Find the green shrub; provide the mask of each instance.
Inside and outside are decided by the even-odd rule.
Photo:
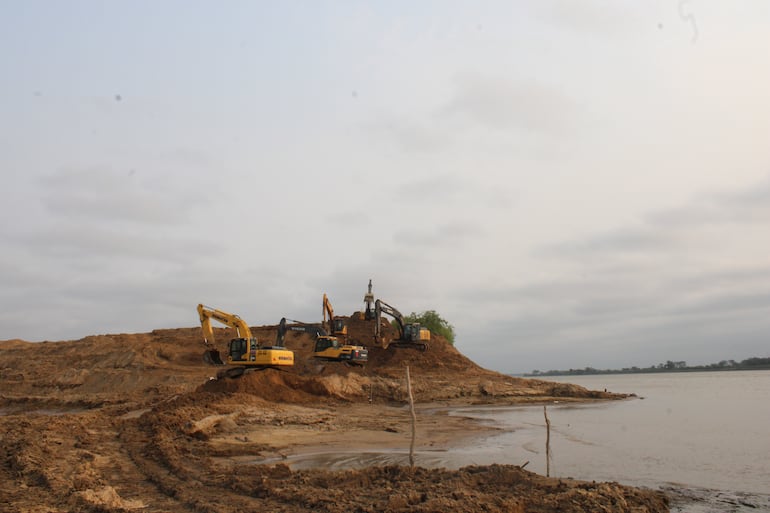
[[[418,323],[422,326],[428,328],[433,333],[440,335],[446,339],[450,344],[454,344],[455,336],[454,328],[449,322],[444,319],[434,310],[429,310],[418,314],[413,312],[409,315],[405,316],[405,323]]]

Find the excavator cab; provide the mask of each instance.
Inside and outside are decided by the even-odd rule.
[[[336,337],[323,336],[319,336],[316,341],[314,353],[319,353],[324,351],[330,348],[336,348],[340,345]]]
[[[229,355],[231,361],[243,361],[243,355],[248,352],[247,340],[243,338],[237,338],[231,340],[229,344]]]
[[[318,359],[345,362],[349,364],[364,365],[368,360],[368,350],[364,347],[341,342],[335,336],[318,336],[315,344],[313,356]]]
[[[333,334],[347,335],[347,325],[346,327],[345,319],[341,318],[337,318],[333,320]]]
[[[427,328],[421,327],[419,323],[412,323],[410,324],[405,324],[403,328],[404,333],[403,334],[402,339],[410,342],[429,341],[430,339],[430,333]]]

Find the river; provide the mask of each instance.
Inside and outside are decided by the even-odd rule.
[[[557,377],[552,380],[578,384],[591,389],[636,393],[641,399],[621,402],[579,405],[552,405],[548,407],[552,428],[552,475],[571,476],[583,479],[608,480],[651,486],[667,483],[757,493],[770,493],[770,371],[733,371],[729,372],[707,372]],[[482,413],[505,425],[517,425],[521,428],[498,438],[498,443],[509,451],[512,457],[530,454],[535,471],[544,471],[544,456],[538,457],[531,450],[542,453],[544,444],[543,412],[541,407]]]
[[[601,481],[613,481],[636,486],[694,491],[696,501],[672,511],[705,512],[730,511],[770,511],[770,370],[551,377],[547,380],[579,384],[590,389],[636,394],[639,399],[581,404],[554,403],[547,406],[551,427],[551,476]],[[546,432],[543,410],[541,406],[475,407],[452,409],[449,414],[471,416],[502,428],[501,432],[476,440],[472,444],[443,451],[417,453],[418,465],[457,468],[465,465],[498,463],[522,465],[527,462],[527,470],[546,474],[545,447]],[[403,463],[404,453],[386,453],[306,455],[292,462],[294,467],[321,466],[337,468],[375,464]],[[697,502],[700,496],[705,497],[700,507]]]

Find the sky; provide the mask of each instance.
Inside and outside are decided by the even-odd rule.
[[[75,340],[88,335],[198,326],[198,302],[237,314],[253,325],[276,324],[281,317],[320,322],[322,294],[327,293],[338,315],[361,310],[369,278],[375,295],[405,313],[435,310],[455,327],[457,349],[484,367],[505,372],[592,367],[617,368],[684,360],[692,365],[770,355],[770,32],[770,3],[763,1],[453,1],[394,2],[0,1],[0,177],[0,340]]]

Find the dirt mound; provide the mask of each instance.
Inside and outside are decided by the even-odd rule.
[[[202,364],[199,340],[192,343],[194,329],[179,329],[140,334],[120,334],[91,336],[75,341],[34,343],[14,341],[0,343],[0,397],[8,399],[39,399],[50,403],[57,400],[66,403],[84,401],[90,404],[141,401],[189,391],[205,380],[213,371]]]
[[[409,348],[400,348],[390,347],[384,350],[378,347],[374,340],[375,326],[375,320],[365,320],[355,313],[346,319],[348,328],[348,340],[370,347],[369,365],[378,369],[399,369],[407,365],[417,370],[429,370],[442,369],[446,371],[458,371],[481,370],[476,364],[462,354],[442,337],[436,334],[431,334],[431,339],[425,352]],[[381,332],[385,339],[391,341],[398,336],[397,330],[386,321],[382,321]]]
[[[285,346],[295,352],[295,366],[288,371],[304,375],[355,374],[393,378],[402,378],[405,366],[409,366],[415,374],[425,374],[476,373],[481,372],[495,374],[481,368],[462,354],[442,337],[433,334],[427,350],[423,352],[416,349],[391,346],[387,349],[378,348],[374,341],[374,321],[360,319],[357,314],[345,319],[348,326],[347,343],[366,346],[369,352],[369,360],[365,366],[356,366],[319,361],[313,357],[314,338],[307,334],[288,331],[285,337]],[[264,343],[272,343],[276,338],[277,326],[260,326],[251,328],[254,335]],[[391,340],[398,335],[391,325],[383,321],[383,332],[386,339]]]
[[[411,348],[396,348],[391,346],[387,349],[374,347],[369,349],[369,363],[371,367],[390,375],[395,372],[399,373],[403,372],[403,367],[408,366],[418,372],[442,373],[457,372],[475,372],[483,370],[469,359],[462,354],[442,337],[437,335],[433,335],[426,351],[421,351]]]
[[[7,349],[11,349],[18,348],[26,346],[29,342],[19,339],[10,339],[6,340],[0,341],[1,346]]]
[[[148,507],[142,501],[136,500],[126,500],[120,497],[114,488],[109,485],[98,490],[89,489],[74,492],[72,502],[80,509],[87,510],[91,508],[98,510],[127,510],[142,509]]]
[[[356,397],[363,397],[366,393],[367,379],[356,375],[343,376],[336,374],[324,376],[305,376],[274,369],[248,371],[240,379],[230,379],[212,380],[199,387],[202,391],[231,394],[236,393],[250,394],[275,402],[297,404],[315,403],[324,400],[348,401]]]
[[[358,471],[305,473],[288,471],[280,466],[262,469],[265,484],[283,485],[279,498],[303,503],[307,509],[317,508],[332,512],[352,511],[370,508],[376,511],[409,512],[459,511],[518,512],[577,511],[608,512],[658,512],[667,510],[667,501],[662,495],[612,484],[591,484],[572,481],[543,478],[515,466],[492,465],[466,467],[456,471],[400,467],[376,467]],[[332,508],[324,490],[338,491],[339,483],[344,483],[346,493],[335,493]],[[294,487],[288,484],[296,480],[302,485]],[[383,496],[382,489],[390,491]]]
[[[77,341],[30,343],[16,340],[0,342],[0,402],[18,401],[88,405],[155,402],[175,394],[190,392],[215,377],[221,368],[204,364],[202,358],[204,347],[200,328],[159,329],[143,334],[118,334],[89,336]],[[463,400],[474,398],[476,402],[541,400],[580,398],[615,398],[612,394],[588,391],[580,387],[511,377],[479,367],[441,337],[433,335],[427,351],[390,347],[386,349],[369,346],[369,362],[363,366],[354,366],[339,362],[324,362],[313,358],[314,338],[307,334],[289,331],[284,344],[295,353],[295,366],[283,369],[278,383],[272,370],[263,374],[248,372],[240,383],[206,384],[222,393],[249,393],[277,402],[308,403],[322,398],[357,401],[369,395],[375,402],[404,402],[405,367],[409,366],[416,399],[421,402]],[[348,320],[351,342],[374,338],[374,323],[352,316]],[[277,326],[253,327],[254,335],[265,344],[275,342]],[[236,335],[233,329],[215,329],[216,345],[223,352],[228,340]]]
[[[346,321],[348,335],[347,336],[349,342],[355,344],[370,347],[376,345],[374,340],[375,328],[375,320],[366,320],[361,318],[358,312],[354,312],[351,316],[347,317],[342,316]],[[392,338],[395,332],[388,322],[383,320],[382,323],[382,328],[388,332]]]

